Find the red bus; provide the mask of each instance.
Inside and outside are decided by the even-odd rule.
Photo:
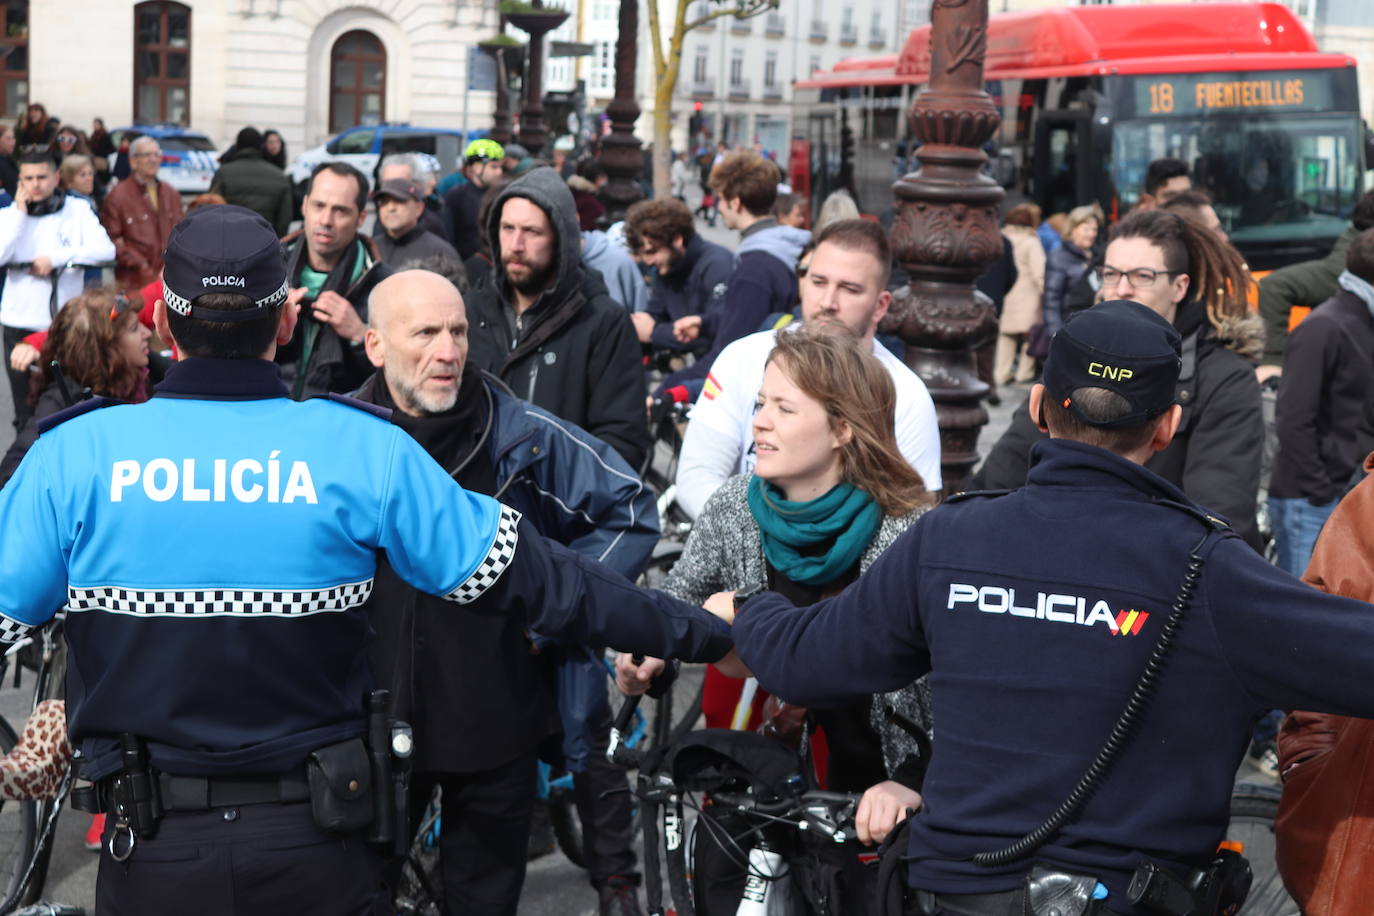
[[[1367,131],[1360,118],[1355,63],[1348,55],[1319,52],[1310,34],[1287,8],[1273,3],[1219,3],[1211,4],[1067,7],[990,16],[985,67],[986,89],[1002,112],[1001,126],[988,147],[990,172],[1008,189],[1008,201],[1034,200],[1047,215],[1097,200],[1113,222],[1137,201],[1150,160],[1174,155],[1189,164],[1195,185],[1209,191],[1226,229],[1253,269],[1262,270],[1327,254],[1365,186]],[[865,213],[878,214],[892,205],[891,184],[907,162],[902,154],[914,146],[906,113],[929,74],[930,25],[912,30],[900,54],[846,60],[797,84],[796,133],[810,145],[812,212],[832,189],[848,187]]]

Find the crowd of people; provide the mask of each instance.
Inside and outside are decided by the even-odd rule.
[[[603,914],[640,914],[633,804],[624,773],[605,759],[611,728],[602,657],[611,648],[623,692],[648,691],[673,656],[710,662],[702,703],[708,728],[758,729],[790,741],[806,718],[816,781],[858,795],[857,838],[876,845],[910,827],[910,878],[928,914],[1034,911],[1035,873],[1016,857],[980,872],[974,854],[1016,841],[1074,787],[1169,618],[1194,606],[1174,658],[1184,671],[1163,690],[1138,745],[1170,747],[1120,763],[1127,784],[1164,771],[1190,787],[1143,811],[1118,784],[1101,788],[1101,807],[1041,838],[1040,857],[1060,879],[1092,877],[1081,913],[1124,913],[1134,868],[1152,858],[1185,875],[1213,852],[1238,759],[1314,773],[1306,748],[1338,715],[1374,712],[1360,692],[1359,604],[1301,586],[1304,569],[1324,588],[1364,599],[1370,590],[1331,571],[1362,521],[1337,506],[1374,448],[1374,193],[1361,200],[1331,256],[1265,277],[1252,315],[1250,271],[1181,160],[1152,162],[1137,207],[1112,226],[1095,202],[1047,217],[1029,201],[1006,208],[1003,257],[978,284],[1000,313],[980,360],[990,387],[1034,383],[972,480],[946,488],[934,401],[895,340],[880,333],[897,285],[889,233],[840,190],[811,215],[771,159],[750,148],[701,152],[702,207],[687,204],[688,158],[673,156],[672,195],[636,203],[614,224],[601,198],[605,171],[557,146],[550,162],[486,138],[469,142],[454,174],[421,153],[386,154],[371,177],[340,161],[316,166],[296,200],[281,134],[245,126],[222,156],[209,193],[188,202],[158,177],[162,149],[146,135],[115,151],[100,122],[89,137],[33,106],[0,139],[0,262],[7,265],[0,312],[17,435],[0,465],[0,524],[35,529],[0,546],[0,641],[12,642],[66,602],[82,611],[67,628],[81,674],[70,727],[92,780],[117,792],[119,734],[144,742],[155,777],[176,780],[161,837],[139,835],[121,866],[101,858],[101,904],[153,912],[192,899],[191,878],[165,879],[157,851],[226,871],[260,900],[308,893],[379,914],[395,872],[351,845],[294,856],[271,880],[222,858],[269,835],[319,838],[317,769],[341,766],[357,734],[343,694],[376,684],[414,733],[412,820],[438,787],[446,912],[515,914],[531,844],[540,758],[572,772],[589,873]],[[136,701],[153,689],[129,633],[160,635],[224,682],[253,676],[268,628],[281,666],[234,708],[191,686],[184,718],[166,697],[126,715],[107,685],[119,673]],[[696,524],[659,597],[632,589],[660,536],[647,412],[666,400],[693,403],[678,462],[675,502]],[[254,544],[242,559],[191,549],[175,569],[118,566],[120,536],[175,530],[200,511]],[[231,782],[238,809],[306,800],[236,832],[202,817]],[[1321,829],[1312,787],[1288,807],[1307,848]],[[112,850],[127,817],[93,822],[91,844]],[[942,722],[932,760],[894,717],[929,732]],[[1266,426],[1260,382],[1278,378],[1276,420]],[[732,250],[697,231],[718,219],[739,238]],[[1293,853],[1293,887],[1323,881]],[[1087,684],[1074,729],[1053,724]],[[1280,710],[1314,710],[1277,734]],[[1289,306],[1316,309],[1287,333]],[[1290,656],[1321,673],[1274,669]],[[347,810],[332,829],[358,839]]]

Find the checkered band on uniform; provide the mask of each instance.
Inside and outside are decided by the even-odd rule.
[[[496,534],[490,548],[473,573],[444,598],[460,604],[470,603],[496,583],[513,560],[518,542],[518,526],[521,516],[520,512],[502,504]]]
[[[0,646],[12,645],[31,633],[36,627],[26,624],[4,615],[0,613]]]
[[[295,618],[325,612],[346,611],[364,604],[372,591],[373,579],[314,590],[183,589],[175,590],[146,590],[117,587],[68,588],[68,607],[71,612],[99,611],[138,616],[201,618],[216,616],[265,616]]]

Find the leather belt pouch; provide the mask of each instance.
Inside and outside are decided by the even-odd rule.
[[[371,823],[374,817],[370,759],[362,738],[354,738],[347,741],[319,749],[310,754],[306,762],[313,818],[320,830],[332,833],[356,832]]]

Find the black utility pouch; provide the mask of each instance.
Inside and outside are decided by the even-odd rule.
[[[371,766],[366,746],[361,738],[354,738],[342,743],[318,749],[309,755],[307,762],[308,781],[314,822],[321,830],[331,833],[355,832],[368,826],[374,819]]]

